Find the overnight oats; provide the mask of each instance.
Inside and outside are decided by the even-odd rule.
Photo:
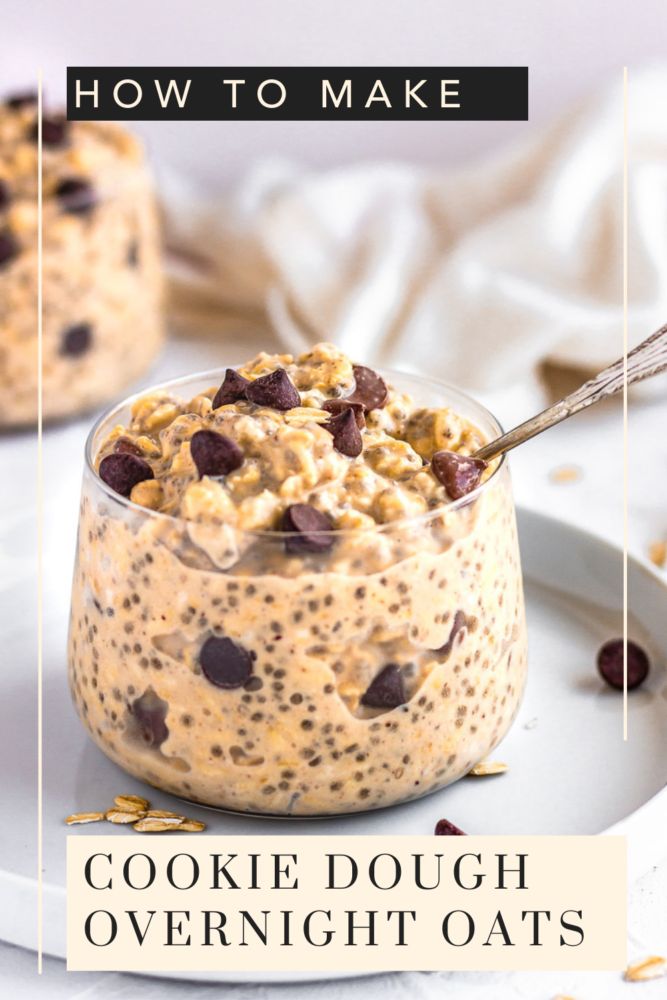
[[[486,464],[469,456],[499,430],[490,414],[456,391],[416,377],[381,375],[352,361],[336,347],[322,343],[299,357],[261,354],[243,367],[180,380],[136,398],[103,418],[89,437],[74,582],[69,655],[71,692],[82,721],[101,750],[126,771],[177,796],[226,809],[286,815],[343,813],[382,807],[424,795],[463,776],[500,741],[517,713],[526,674],[526,631],[514,510],[506,461]]]
[[[69,416],[114,398],[145,370],[158,351],[163,339],[162,296],[159,226],[152,182],[139,141],[120,127],[111,123],[69,122],[61,115],[45,113],[42,119],[43,165],[43,311],[43,413],[45,420]],[[38,367],[38,187],[37,107],[35,94],[22,94],[0,103],[0,426],[23,425],[37,417]]]

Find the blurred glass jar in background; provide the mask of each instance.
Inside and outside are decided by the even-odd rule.
[[[150,365],[163,341],[163,284],[158,217],[152,182],[139,141],[123,129],[111,123],[67,122],[61,114],[43,114],[43,415],[48,420],[74,415],[112,400]],[[38,375],[38,177],[37,106],[34,94],[10,96],[0,107],[0,426],[21,426],[35,421],[37,413]]]

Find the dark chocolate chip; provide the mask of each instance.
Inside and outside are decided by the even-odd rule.
[[[363,446],[361,434],[355,418],[354,412],[349,406],[336,416],[332,417],[324,426],[333,436],[334,448],[340,453],[349,457],[356,457],[362,452]]]
[[[229,368],[225,372],[225,377],[212,402],[212,407],[215,409],[221,406],[233,403],[244,397],[246,389],[250,382],[233,369]]]
[[[435,830],[435,835],[467,835],[459,828],[446,819],[441,819],[436,823]]]
[[[462,629],[466,627],[467,623],[466,614],[459,609],[455,614],[453,622],[448,639],[440,648],[434,651],[447,657],[451,652],[456,636]]]
[[[381,376],[371,369],[365,366],[355,365],[353,369],[355,380],[355,389],[348,398],[349,401],[361,404],[366,411],[381,408],[386,404],[388,396],[387,386]]]
[[[137,456],[142,457],[143,454],[141,450],[129,437],[121,436],[115,441],[114,450],[117,453],[128,453]]]
[[[140,482],[153,478],[153,472],[150,466],[144,459],[127,452],[117,452],[105,457],[100,464],[99,471],[100,478],[116,492],[125,497],[129,497],[134,486]]]
[[[53,147],[58,147],[64,145],[67,140],[68,135],[69,123],[63,116],[44,116],[42,119],[42,141],[44,146]],[[38,140],[38,126],[36,121],[31,130],[31,137],[36,143]]]
[[[0,232],[0,268],[10,263],[13,258],[19,253],[19,247],[18,243],[12,234],[7,230]]]
[[[390,709],[397,707],[406,702],[406,696],[402,673],[398,665],[394,664],[388,664],[375,677],[361,698],[361,703],[368,707]]]
[[[77,178],[67,178],[59,182],[55,190],[56,195],[63,210],[71,214],[85,215],[92,211],[97,203],[97,196],[93,187],[88,181]]]
[[[467,495],[479,485],[483,473],[488,465],[484,460],[444,450],[435,453],[432,457],[431,464],[434,475],[445,488],[449,496],[455,500]]]
[[[92,343],[92,328],[90,324],[86,323],[80,323],[71,326],[64,330],[61,336],[60,353],[62,355],[72,357],[78,357],[86,353],[89,349]]]
[[[138,726],[142,740],[149,746],[158,747],[167,739],[169,732],[165,722],[168,709],[168,702],[160,698],[150,686],[142,695],[131,703],[130,711]]]
[[[17,110],[28,105],[33,105],[38,103],[38,95],[36,91],[30,90],[32,91],[19,92],[11,94],[5,99],[6,106],[13,110]]]
[[[225,476],[237,469],[243,464],[244,458],[243,453],[236,443],[228,437],[211,430],[200,430],[195,433],[190,442],[191,454],[200,476]]]
[[[286,551],[291,554],[314,553],[324,552],[330,549],[335,541],[331,533],[333,529],[333,523],[328,515],[307,504],[296,504],[287,508],[284,512],[281,523],[281,530],[289,534],[285,542]]]
[[[344,398],[336,398],[324,401],[321,408],[326,411],[336,416],[348,409],[353,411],[357,425],[360,430],[364,428],[366,424],[364,413],[364,408],[361,403],[356,403]]]
[[[226,637],[210,636],[200,650],[199,661],[204,676],[215,686],[226,689],[231,689],[242,687],[248,680],[252,674],[253,666],[251,654],[241,646]]]
[[[599,673],[608,684],[615,689],[622,690],[624,686],[623,667],[623,640],[619,638],[610,640],[601,647],[597,656],[597,665]],[[628,639],[627,648],[627,683],[628,691],[636,688],[642,684],[648,675],[650,667],[650,661],[644,649],[634,642]]]
[[[268,374],[250,382],[245,391],[246,398],[251,402],[260,406],[265,406],[284,411],[300,406],[301,400],[298,392],[284,369],[279,368]]]
[[[0,179],[0,210],[5,209],[8,205],[10,201],[10,197],[9,188],[6,182]]]
[[[128,247],[126,258],[127,264],[130,268],[137,268],[139,261],[139,249],[137,240],[133,240]]]

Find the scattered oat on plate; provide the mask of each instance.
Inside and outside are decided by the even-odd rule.
[[[633,982],[649,981],[667,975],[667,959],[659,956],[651,956],[641,961],[628,966],[623,977],[626,981]]]
[[[487,776],[494,775],[506,772],[508,769],[508,765],[499,761],[482,761],[473,767],[468,773],[475,776]]]
[[[151,810],[149,801],[142,797],[131,795],[120,795],[114,797],[114,807],[103,811],[75,813],[67,817],[65,821],[67,825],[81,824],[104,821],[117,825],[131,826],[133,830],[141,833],[148,832],[158,833],[176,829],[181,832],[200,832],[207,828],[205,823],[167,810]]]
[[[658,540],[650,544],[648,552],[650,561],[659,568],[663,568],[667,562],[667,541]]]
[[[553,483],[561,484],[570,483],[578,481],[583,477],[583,471],[579,466],[571,465],[564,465],[552,469],[548,476]]]
[[[72,814],[65,819],[67,825],[85,824],[88,823],[102,821],[105,817],[105,813],[97,811],[95,812],[85,812]]]

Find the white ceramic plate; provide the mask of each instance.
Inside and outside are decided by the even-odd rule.
[[[629,568],[630,632],[651,651],[654,667],[646,686],[630,695],[629,741],[622,741],[622,696],[607,689],[595,673],[595,653],[605,639],[620,634],[621,552],[613,546],[564,523],[533,512],[520,511],[519,524],[527,596],[530,644],[530,670],[526,698],[512,731],[492,756],[510,765],[505,775],[483,779],[469,778],[420,801],[374,813],[329,820],[266,820],[227,815],[191,806],[187,813],[206,819],[210,833],[257,833],[312,832],[338,834],[426,833],[443,815],[470,833],[625,833],[629,837],[631,877],[637,877],[665,854],[663,831],[667,826],[667,589],[657,574],[631,558]],[[54,493],[47,509],[48,548],[45,563],[44,690],[44,951],[57,956],[65,955],[65,838],[68,833],[85,836],[93,827],[66,828],[61,820],[70,812],[95,808],[123,790],[142,794],[146,786],[126,776],[89,742],[70,705],[64,657],[73,530],[49,531],[50,522],[68,525],[58,514],[76,509],[75,485],[54,477]],[[3,867],[0,871],[0,939],[35,948],[36,906],[36,694],[33,580],[21,558],[5,594],[9,656],[0,680],[0,758],[6,771],[3,802],[16,821],[2,824]],[[242,973],[190,974],[192,980],[243,981]],[[176,800],[150,789],[150,798],[156,807],[175,808]],[[278,981],[315,977],[267,973],[252,980]],[[128,837],[127,830],[108,826],[104,833]]]

